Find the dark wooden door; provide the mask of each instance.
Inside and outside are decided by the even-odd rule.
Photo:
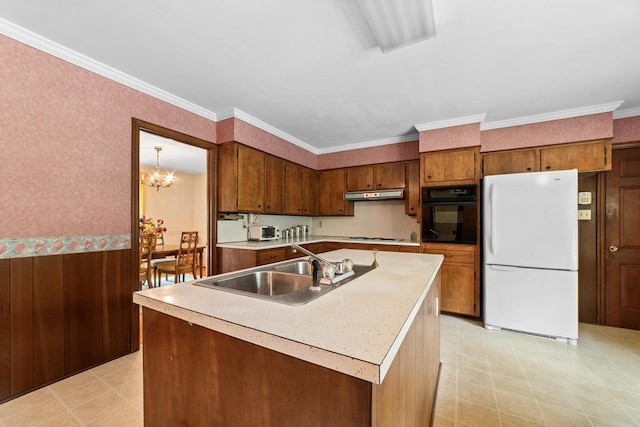
[[[606,310],[605,321],[607,325],[636,329],[640,329],[640,260],[640,147],[634,148],[614,150],[612,169],[606,176],[606,227],[605,232],[606,254],[606,277],[605,286]]]

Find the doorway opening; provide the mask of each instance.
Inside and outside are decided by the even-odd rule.
[[[179,243],[181,231],[199,230],[199,246],[203,245],[201,266],[204,272],[215,270],[215,244],[216,240],[215,209],[215,167],[216,145],[212,142],[207,141],[147,122],[133,118],[132,125],[131,241],[132,245],[131,266],[132,270],[131,287],[133,293],[141,289],[139,277],[133,278],[139,269],[138,258],[139,225],[141,215],[152,216],[156,219],[163,219],[167,228],[165,242]],[[156,161],[156,152],[153,146],[164,146],[160,157],[161,169],[175,170],[178,181],[170,187],[158,189],[143,186],[141,179],[142,173],[152,171]],[[132,303],[131,324],[131,350],[136,351],[140,344],[140,308]],[[153,161],[151,168],[147,156],[150,149]],[[185,164],[179,168],[172,165],[178,158],[183,159],[174,164]]]

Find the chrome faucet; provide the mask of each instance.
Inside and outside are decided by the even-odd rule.
[[[291,246],[292,250],[295,254],[298,250],[315,259],[323,263],[336,266],[335,265],[335,263],[331,262],[320,256],[315,254],[301,246],[297,244],[293,243]]]
[[[313,270],[314,286],[319,286],[322,274],[322,270],[320,264],[325,264],[330,265],[336,267],[336,264],[327,260],[319,255],[315,254],[301,246],[297,244],[293,243],[291,246],[293,253],[300,251],[309,256],[309,261],[313,266]]]

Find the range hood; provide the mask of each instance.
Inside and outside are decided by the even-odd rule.
[[[369,191],[357,191],[347,192],[343,195],[344,200],[353,201],[382,200],[389,199],[400,199],[404,198],[404,189],[390,189],[389,190]]]

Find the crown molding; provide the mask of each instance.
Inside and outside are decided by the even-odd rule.
[[[317,149],[318,153],[316,154],[325,154],[358,149],[371,148],[373,147],[403,143],[413,141],[418,141],[419,135],[416,133],[398,137],[393,137],[357,143]]]
[[[640,107],[636,107],[638,108],[631,108],[622,110],[618,110],[614,111],[613,116],[614,119],[620,119],[633,117],[638,116],[640,116]]]
[[[482,123],[486,117],[486,113],[481,113],[483,114],[479,114],[444,120],[419,124],[413,126],[420,132],[463,125],[475,123]]]
[[[18,41],[68,62],[129,87],[205,118],[217,121],[217,117],[215,113],[183,99],[102,63],[63,46],[4,19],[0,17],[0,33]]]
[[[616,101],[608,103],[558,111],[536,115],[527,116],[499,121],[490,122],[486,122],[481,125],[481,130],[489,130],[523,125],[550,121],[571,118],[588,115],[615,111],[624,101]]]
[[[318,149],[299,139],[279,129],[236,108],[232,108],[227,110],[226,110],[219,115],[220,120],[231,118],[237,118],[260,129],[284,140],[305,150],[317,155],[318,154]]]

